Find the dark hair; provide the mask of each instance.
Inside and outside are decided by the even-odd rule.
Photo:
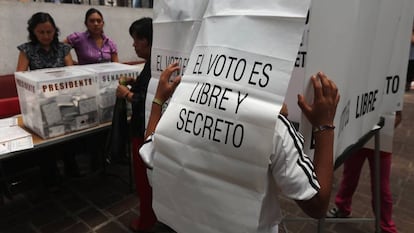
[[[150,45],[152,45],[153,36],[153,32],[152,19],[148,17],[144,17],[140,19],[133,22],[130,27],[129,30],[129,34],[133,37],[148,39],[147,40]]]
[[[59,29],[57,28],[55,23],[54,20],[50,14],[42,12],[38,12],[38,13],[33,14],[31,18],[28,21],[28,25],[27,29],[29,33],[29,40],[33,43],[39,43],[39,42],[34,32],[34,30],[38,24],[49,22],[51,23],[55,30],[54,38],[53,39],[52,44],[56,44],[59,43],[58,37],[59,33]]]
[[[103,17],[102,13],[98,10],[94,8],[91,8],[86,12],[85,17],[84,23],[86,26],[87,22],[87,21],[90,16],[91,15],[95,13],[99,14],[102,19],[103,19]]]

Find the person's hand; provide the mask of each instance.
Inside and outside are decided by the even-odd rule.
[[[332,80],[328,79],[326,75],[322,72],[318,72],[317,75],[313,75],[311,78],[314,89],[314,99],[311,105],[307,103],[303,95],[298,95],[298,104],[304,114],[312,125],[316,127],[326,125],[333,125],[336,110],[340,97],[337,86]]]
[[[127,96],[130,92],[129,88],[124,85],[118,85],[117,89],[116,90],[116,96],[119,98],[126,98]]]
[[[181,76],[177,76],[172,80],[170,80],[171,75],[175,72],[179,70],[179,66],[177,62],[171,64],[161,73],[157,89],[155,96],[155,98],[163,102],[164,102],[170,98],[181,80]]]
[[[134,81],[134,79],[133,78],[128,76],[129,77],[123,76],[118,79],[120,80],[118,80],[120,85],[131,85]]]

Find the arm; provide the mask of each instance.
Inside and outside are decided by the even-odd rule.
[[[280,111],[280,115],[281,114],[287,118],[288,116],[288,109],[286,103],[283,103],[282,107]]]
[[[119,62],[118,54],[116,53],[112,53],[111,56],[111,62]]]
[[[414,44],[414,22],[413,24],[412,31],[411,40],[411,44]]]
[[[71,53],[68,53],[64,58],[65,67],[66,66],[70,66],[74,65],[74,62],[72,58]]]
[[[310,216],[316,218],[320,218],[325,215],[329,202],[332,186],[333,170],[334,129],[327,129],[314,133],[315,142],[314,163],[315,170],[320,186],[319,192],[309,200],[296,201],[297,203],[304,212]],[[306,102],[303,95],[298,95],[298,104],[302,111],[306,117],[314,127],[325,125],[333,125],[337,105],[339,101],[340,97],[335,83],[327,78],[325,74],[319,72],[316,76],[312,76],[311,78],[314,89],[314,102],[310,105]]]
[[[25,53],[21,51],[20,51],[18,59],[18,63],[17,66],[16,71],[27,71],[29,67],[29,61]]]
[[[179,70],[178,63],[173,63],[168,66],[162,73],[159,81],[154,99],[161,101],[163,103],[171,97],[176,88],[179,84],[182,78],[178,76],[171,82],[169,80],[173,72]],[[157,125],[161,117],[162,109],[162,104],[157,103],[157,101],[153,101],[150,115],[147,127],[145,134],[145,139],[154,132]]]
[[[134,80],[132,77],[121,77],[119,80],[119,84],[116,91],[116,97],[120,98],[124,98],[128,101],[131,102],[133,98],[134,93],[130,91],[130,89],[125,85],[131,85]]]

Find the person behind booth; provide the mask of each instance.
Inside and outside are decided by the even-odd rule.
[[[70,53],[71,47],[69,45],[59,42],[58,36],[59,34],[59,30],[50,14],[42,12],[39,12],[32,15],[28,22],[29,41],[16,47],[20,50],[16,71],[23,71],[40,69],[61,67],[73,65],[73,61]],[[62,152],[56,148],[48,148],[41,152],[38,156],[40,156],[39,165],[42,178],[46,186],[50,187],[55,185],[58,183],[59,175],[56,162],[56,157]],[[74,164],[73,159],[65,159],[65,169],[73,171],[77,169],[77,167],[73,167]]]
[[[83,32],[75,32],[67,36],[64,41],[74,48],[78,59],[78,65],[82,65],[109,62],[119,62],[117,46],[115,42],[105,35],[103,30],[105,22],[102,13],[98,10],[94,8],[89,8],[85,15],[84,22],[87,30]],[[81,149],[74,147],[68,148],[67,153],[77,157],[77,155],[85,153],[90,155],[90,159],[89,170],[93,172],[99,169],[101,166],[99,157],[103,152],[99,145],[105,142],[108,133],[104,130],[103,132],[88,138],[82,141],[77,140],[77,141],[73,143],[84,145]],[[79,175],[84,175],[88,172],[81,170]]]
[[[414,22],[413,22],[411,38],[411,44],[410,49],[409,62],[407,72],[407,77],[405,90],[408,91],[411,89],[411,83],[414,79]]]
[[[58,35],[59,37],[59,30],[50,14],[42,12],[38,12],[31,16],[28,22],[29,41],[18,46],[19,53],[16,71],[23,71],[47,68],[52,68],[73,65],[73,61],[70,52],[71,48],[69,45],[59,42]]]
[[[324,73],[320,72],[311,77],[314,90],[314,100],[312,104],[308,104],[303,95],[298,95],[298,104],[304,114],[314,128],[315,149],[313,162],[304,154],[302,137],[285,116],[287,109],[283,109],[277,118],[274,134],[274,147],[273,152],[270,156],[271,163],[269,167],[270,177],[269,183],[276,182],[281,190],[270,187],[265,195],[275,196],[281,193],[294,200],[306,214],[314,218],[320,218],[324,216],[328,207],[332,187],[333,173],[334,119],[338,102],[340,97],[336,85]],[[179,69],[178,62],[168,66],[161,75],[153,102],[146,132],[146,141],[139,151],[144,158],[153,158],[156,150],[154,141],[158,138],[154,132],[162,113],[162,106],[165,101],[170,98],[181,80],[179,76],[170,81],[170,76]],[[281,221],[276,215],[274,219],[269,219],[263,229],[268,229],[262,232],[277,233],[278,229],[277,223]],[[279,208],[277,198],[269,198],[267,203],[263,204],[263,208],[277,215]],[[302,160],[308,161],[302,164],[297,161]]]
[[[375,183],[375,150],[368,148],[361,148],[345,160],[342,175],[342,180],[335,198],[335,206],[327,212],[326,217],[329,218],[346,218],[351,217],[352,207],[351,209],[353,195],[356,190],[364,162],[368,159],[371,179],[371,203],[373,211],[375,211],[374,195]],[[392,153],[383,151],[380,151],[379,159],[380,167],[380,224],[381,232],[386,233],[397,233],[397,228],[392,218],[393,206],[392,196],[390,188],[390,177],[391,171]],[[402,112],[398,110],[395,114],[395,118],[394,127],[397,127],[400,123],[402,119]]]
[[[104,26],[104,21],[102,13],[98,10],[94,8],[90,8],[85,15],[84,23],[87,29],[86,31],[82,32],[75,32],[67,36],[64,42],[70,44],[75,50],[78,60],[78,65],[108,62],[119,62],[118,55],[118,51],[115,42],[105,35],[103,30]]]
[[[145,17],[135,21],[130,25],[129,32],[133,40],[133,46],[138,57],[145,59],[145,64],[143,69],[136,81],[131,78],[121,79],[120,83],[124,82],[132,88],[128,89],[125,84],[117,86],[116,96],[120,98],[124,98],[132,104],[132,114],[130,124],[132,147],[134,178],[137,192],[140,202],[140,214],[139,218],[132,221],[130,227],[136,231],[146,231],[151,229],[157,221],[157,219],[152,208],[152,190],[147,178],[146,167],[144,163],[139,155],[138,150],[144,142],[145,122],[145,104],[147,89],[151,76],[150,62],[151,60],[151,52],[153,37],[152,18]]]

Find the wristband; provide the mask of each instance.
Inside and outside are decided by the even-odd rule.
[[[152,103],[156,104],[160,106],[163,106],[164,102],[159,99],[155,98],[154,98],[152,102]]]
[[[335,126],[333,125],[319,125],[321,126],[314,127],[313,132],[314,133],[321,132],[327,130],[334,130],[335,128]]]

